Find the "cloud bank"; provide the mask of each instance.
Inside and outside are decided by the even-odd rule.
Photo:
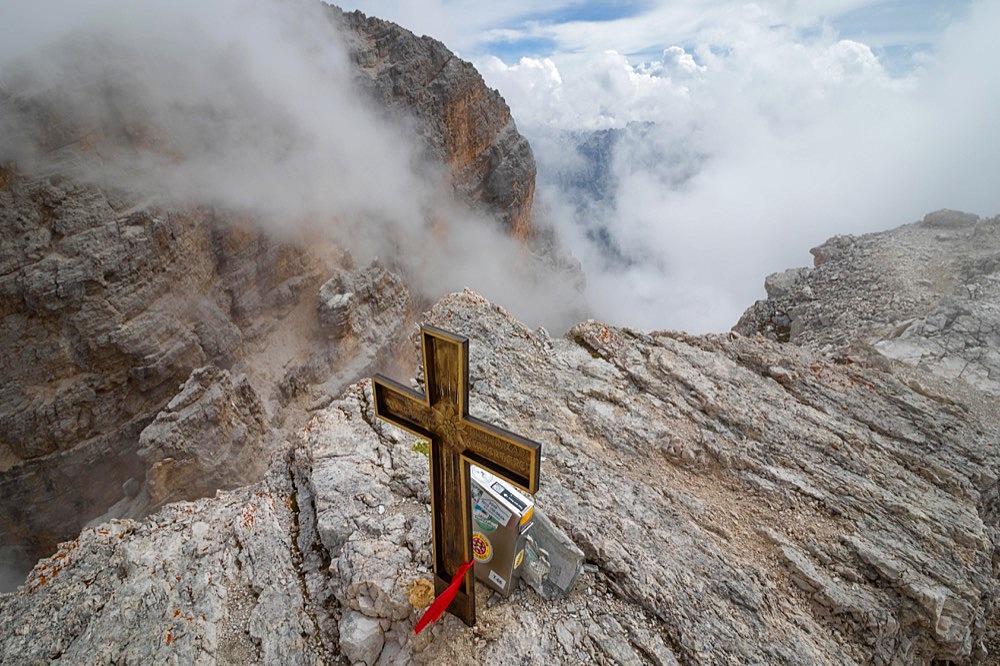
[[[698,331],[727,329],[761,292],[765,274],[812,261],[806,251],[834,234],[880,230],[916,220],[931,210],[947,207],[991,215],[1000,212],[1000,191],[989,182],[1000,167],[1000,129],[990,117],[1000,95],[1000,78],[982,57],[1000,26],[1000,12],[995,4],[977,4],[966,20],[951,25],[932,53],[904,77],[892,77],[872,48],[821,24],[809,33],[757,5],[732,6],[689,34],[686,46],[670,45],[657,60],[637,62],[615,51],[567,53],[509,63],[488,55],[476,61],[488,82],[501,90],[536,151],[540,166],[540,200],[555,201],[561,226],[585,266],[594,306],[602,318],[649,328],[674,327]],[[643,122],[641,133],[633,125],[616,144],[609,169],[614,185],[613,202],[601,209],[579,209],[562,176],[580,156],[581,138],[596,130],[625,127]],[[597,244],[591,232],[596,223],[630,262],[609,265],[606,238]],[[578,41],[582,28],[572,27]]]
[[[1000,196],[989,180],[1000,166],[1000,131],[991,117],[1000,89],[997,72],[983,59],[1000,24],[996,3],[957,3],[931,11],[924,0],[912,9],[896,0],[830,0],[820,3],[693,1],[625,3],[596,11],[594,3],[555,2],[542,11],[525,1],[493,6],[450,0],[401,3],[347,3],[439,38],[473,59],[486,79],[506,97],[539,162],[538,219],[553,222],[585,267],[591,308],[600,319],[647,328],[725,330],[759,296],[767,273],[810,262],[807,250],[833,234],[871,232],[911,221],[944,206],[990,215],[1000,211]],[[342,48],[319,5],[307,2],[146,3],[140,10],[120,0],[88,0],[41,14],[34,2],[4,2],[0,17],[11,37],[0,46],[0,88],[50,93],[98,127],[110,112],[153,121],[130,124],[154,149],[102,157],[101,169],[86,169],[116,182],[139,182],[161,197],[246,210],[283,228],[321,227],[343,239],[360,262],[375,255],[404,261],[429,297],[468,285],[480,290],[529,321],[558,328],[567,321],[569,285],[539,269],[523,252],[441,194],[442,172],[424,162],[406,130],[380,120],[354,90]],[[580,147],[602,130],[618,130],[596,175],[593,155]],[[600,201],[571,183],[588,175],[604,178]],[[517,59],[493,57],[518,47],[543,54]],[[434,219],[453,231],[446,237],[427,235]],[[31,136],[26,131],[3,131],[4,138]],[[543,279],[542,290],[525,274]]]
[[[585,267],[593,307],[598,318],[647,328],[670,327],[695,331],[726,330],[762,292],[767,273],[812,262],[807,249],[838,233],[859,233],[894,227],[946,206],[990,216],[1000,212],[1000,190],[988,182],[1000,166],[1000,131],[990,115],[997,105],[1000,77],[986,56],[1000,27],[996,2],[915,0],[823,0],[818,2],[685,0],[609,3],[556,1],[541,11],[516,3],[474,15],[463,0],[425,0],[396,6],[362,0],[350,4],[395,20],[412,20],[471,59],[507,100],[520,129],[530,139],[540,166],[538,201],[554,219]],[[604,200],[581,199],[580,177],[594,174],[594,144],[580,148],[595,131],[622,130],[602,168],[609,174]]]
[[[206,4],[189,0],[152,0],[139,5],[121,0],[88,0],[50,4],[13,0],[0,4],[0,25],[7,39],[0,42],[0,161],[13,160],[28,171],[65,173],[86,181],[144,194],[150,202],[173,206],[211,206],[256,220],[290,239],[304,232],[323,234],[350,251],[358,265],[376,257],[404,269],[423,296],[431,298],[469,286],[502,303],[529,322],[558,328],[568,323],[572,289],[537,290],[536,281],[557,282],[522,246],[496,231],[497,225],[452,199],[444,166],[428,162],[405,121],[391,121],[356,89],[343,42],[321,3],[304,0],[223,0]]]

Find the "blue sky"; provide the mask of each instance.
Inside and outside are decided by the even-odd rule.
[[[420,34],[428,34],[440,39],[468,59],[490,54],[512,62],[524,57],[542,57],[594,48],[612,48],[640,60],[678,42],[692,43],[727,8],[752,3],[773,14],[776,24],[792,25],[805,36],[825,26],[838,32],[841,37],[861,41],[891,61],[893,70],[903,75],[915,65],[910,56],[932,50],[944,29],[967,15],[972,0],[817,0],[813,2],[786,1],[739,3],[711,0],[663,1],[637,0],[615,2],[563,1],[549,3],[540,11],[537,4],[515,0],[493,8],[486,3],[463,0],[364,0],[344,3],[344,7],[398,22]],[[598,32],[599,39],[581,40],[579,36],[594,36]]]
[[[944,31],[952,24],[968,15],[970,0],[959,0],[948,2],[937,0],[887,0],[863,5],[831,18],[829,23],[844,37],[868,44],[892,73],[896,75],[904,75],[911,71],[919,55],[931,52]]]

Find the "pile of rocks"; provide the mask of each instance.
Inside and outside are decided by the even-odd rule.
[[[991,394],[1000,394],[1000,218],[982,219],[974,215],[946,210],[928,214],[922,221],[885,232],[859,236],[837,236],[811,251],[816,259],[814,268],[795,268],[768,277],[765,282],[768,298],[752,306],[734,329],[748,335],[759,332],[772,339],[806,345],[828,352],[859,344],[873,345],[881,354],[917,366],[945,379],[959,379]]]

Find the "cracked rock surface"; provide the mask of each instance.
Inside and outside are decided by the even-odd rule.
[[[1000,217],[990,219],[944,209],[927,215],[922,220],[893,230],[860,236],[837,236],[811,251],[815,258],[814,268],[795,268],[768,277],[765,283],[768,298],[748,309],[734,329],[746,334],[759,332],[770,338],[830,351],[843,349],[854,344],[872,345],[884,356],[903,361],[947,380],[958,380],[1000,397]]]
[[[994,402],[970,395],[959,403],[942,379],[918,369],[871,354],[831,356],[758,337],[640,332],[584,321],[561,339],[521,325],[502,309],[469,291],[443,298],[428,315],[428,322],[470,337],[471,413],[537,440],[544,448],[538,506],[584,550],[585,569],[569,598],[547,601],[523,586],[503,601],[478,587],[478,625],[471,629],[448,615],[415,638],[411,630],[419,615],[408,594],[430,567],[427,462],[411,436],[373,419],[369,384],[355,384],[318,413],[261,484],[195,502],[171,505],[142,522],[114,522],[87,531],[38,565],[20,591],[0,597],[0,652],[23,664],[69,654],[87,662],[177,657],[181,663],[327,663],[880,664],[980,663],[994,658],[1000,428]]]

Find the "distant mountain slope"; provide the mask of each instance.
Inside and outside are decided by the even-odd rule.
[[[945,380],[958,380],[1000,397],[1000,218],[983,219],[971,214],[944,210],[926,215],[922,221],[885,232],[855,236],[836,236],[813,250],[815,267],[791,269],[768,277],[765,284],[769,296],[746,311],[735,329],[745,334],[760,332],[769,337],[825,350],[842,350],[858,344],[871,345],[883,355],[920,367]]]

